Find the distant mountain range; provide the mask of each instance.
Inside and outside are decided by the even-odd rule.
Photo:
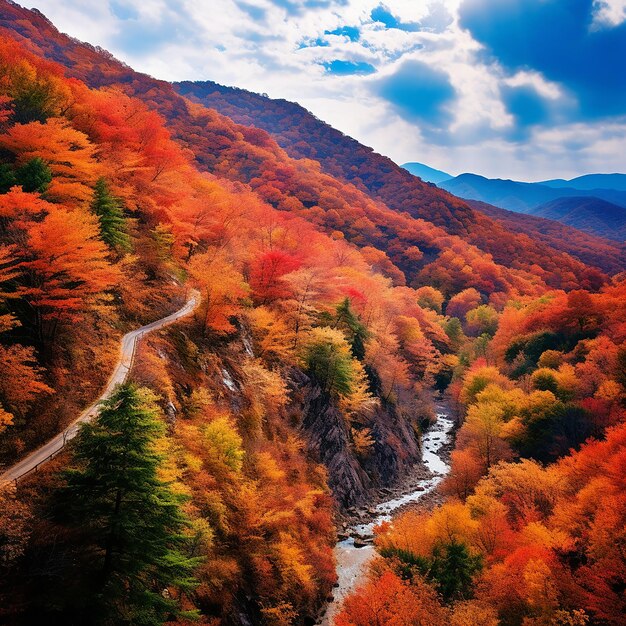
[[[450,174],[421,163],[415,162],[410,162],[402,165],[403,168],[407,170],[412,174],[421,178],[423,181],[438,184],[449,179],[454,178]]]
[[[599,174],[583,176],[569,181],[556,180],[539,183],[529,183],[498,179],[490,179],[474,174],[463,174],[453,178],[440,182],[439,186],[464,199],[484,202],[506,210],[527,214],[554,220],[596,236],[621,242],[626,239],[626,189],[626,174]],[[605,185],[599,188],[594,185]]]
[[[427,182],[431,182],[459,197],[518,213],[527,214],[554,220],[593,235],[621,242],[626,239],[626,174],[589,174],[569,180],[555,179],[532,183],[501,179],[490,179],[476,174],[466,173],[451,178],[444,172],[420,163],[413,162],[402,165],[405,169]]]
[[[462,174],[456,177],[439,183],[440,187],[462,198],[483,201],[508,210],[525,213],[531,213],[534,208],[557,199],[565,197],[594,197],[626,208],[626,191],[619,189],[608,188],[582,189],[571,187],[554,187],[541,183],[529,183],[499,179],[490,179],[474,174]]]
[[[626,243],[608,239],[587,233],[581,229],[570,226],[553,219],[509,211],[480,201],[468,200],[468,204],[473,208],[501,223],[509,230],[526,235],[582,260],[590,265],[598,267],[609,274],[615,274],[620,272],[623,265],[623,260],[626,256]]]
[[[543,185],[555,188],[573,188],[581,190],[608,189],[626,191],[626,174],[615,173],[611,174],[591,174],[585,175],[569,180],[558,179],[543,181],[539,183]]]
[[[529,212],[536,216],[556,220],[562,223],[579,229],[589,233],[618,241],[626,241],[626,208],[616,205],[594,197],[562,197],[534,208]]]

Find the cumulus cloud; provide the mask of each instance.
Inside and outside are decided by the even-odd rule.
[[[595,118],[626,113],[626,81],[624,77],[624,60],[626,56],[626,23],[613,24],[605,28],[592,28],[599,8],[595,0],[466,0],[460,8],[460,22],[497,62],[511,72],[530,67],[550,80],[562,85],[574,95],[579,105],[580,118]]]
[[[166,80],[210,80],[300,102],[321,118],[399,162],[418,160],[452,172],[471,170],[487,175],[542,179],[624,168],[620,146],[626,139],[626,82],[623,75],[623,60],[626,56],[626,0],[211,0],[104,0],[98,4],[79,0],[29,0],[67,33],[104,47],[135,68]]]
[[[594,13],[593,20],[594,26],[601,28],[604,27],[610,27],[618,25],[626,21],[626,0],[595,0],[594,5]]]

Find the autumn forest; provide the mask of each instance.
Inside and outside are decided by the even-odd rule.
[[[156,625],[519,626],[617,626],[626,624],[626,257],[621,244],[554,223],[549,235],[522,230],[421,179],[313,116],[297,104],[207,82],[166,82],[135,71],[105,51],[62,34],[43,14],[0,0],[0,623],[14,625]],[[371,507],[404,494],[414,477],[433,481],[427,496],[379,521]],[[428,473],[425,437],[445,415],[452,423],[447,447],[433,448],[446,470]],[[372,553],[349,588],[342,588],[342,544],[351,556]],[[372,537],[351,529],[372,521]]]

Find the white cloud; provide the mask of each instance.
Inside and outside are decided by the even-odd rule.
[[[597,27],[614,27],[626,21],[626,0],[594,0],[594,15],[593,24]]]

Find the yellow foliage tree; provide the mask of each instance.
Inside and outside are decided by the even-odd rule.
[[[234,328],[230,319],[241,311],[241,300],[248,295],[249,289],[241,273],[226,257],[224,253],[216,254],[208,252],[201,254],[197,254],[192,257],[188,265],[189,274],[202,291],[203,295],[204,319],[204,329],[220,333],[232,332]]]

